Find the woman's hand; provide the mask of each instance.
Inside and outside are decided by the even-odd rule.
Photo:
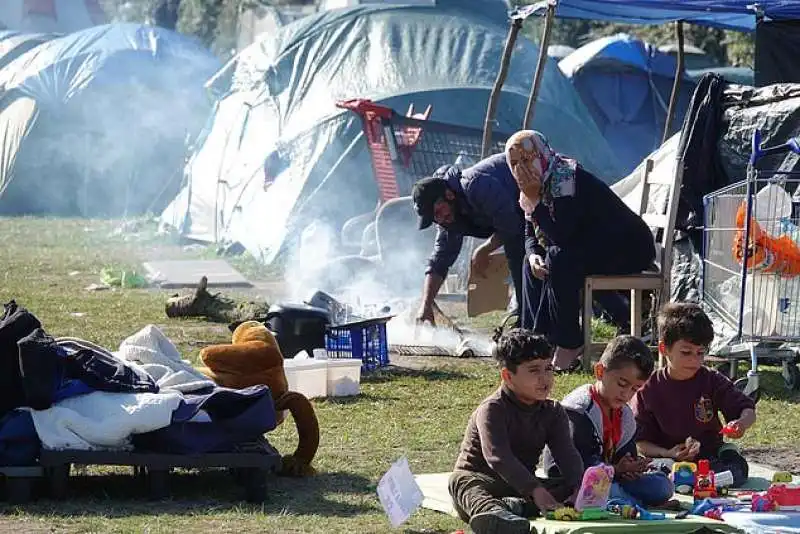
[[[531,254],[529,257],[529,261],[532,273],[537,279],[542,280],[546,279],[547,275],[549,274],[545,266],[545,259],[541,256],[537,254]]]
[[[523,212],[528,217],[533,213],[539,202],[539,196],[534,197],[530,197],[524,193],[522,191],[519,196],[519,205]]]

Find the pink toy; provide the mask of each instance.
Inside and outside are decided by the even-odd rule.
[[[578,512],[588,509],[596,508],[605,510],[608,502],[608,499],[614,475],[614,467],[604,464],[600,464],[588,468],[584,474],[580,491],[575,504],[575,508]]]
[[[777,510],[776,505],[774,501],[765,493],[756,493],[752,495],[751,510],[754,512],[771,512]]]
[[[773,484],[767,491],[767,498],[771,500],[775,504],[777,509],[783,511],[796,511],[800,510],[800,487],[792,485],[782,484]]]

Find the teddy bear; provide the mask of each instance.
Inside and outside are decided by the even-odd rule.
[[[284,420],[284,411],[288,410],[293,417],[298,434],[298,445],[293,454],[284,456],[280,473],[289,476],[304,476],[313,474],[315,471],[311,464],[319,446],[320,434],[318,421],[312,404],[303,394],[289,390],[284,368],[284,359],[274,335],[269,331],[263,323],[256,321],[246,321],[239,325],[232,334],[232,344],[213,345],[203,348],[199,354],[204,366],[198,369],[220,386],[236,389],[241,389],[255,385],[264,384],[270,388],[279,424]]]

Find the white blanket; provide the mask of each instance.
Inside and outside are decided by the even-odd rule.
[[[139,365],[147,371],[154,379],[161,390],[170,389],[186,393],[215,386],[214,382],[195,369],[190,363],[182,359],[181,354],[166,336],[155,325],[147,325],[143,329],[124,340],[117,351],[113,353],[116,357]]]
[[[70,449],[89,450],[112,449],[131,449],[131,435],[149,432],[168,426],[171,422],[173,412],[179,405],[183,397],[178,391],[166,391],[157,394],[147,393],[142,394],[97,392],[66,399],[45,410],[31,410],[32,419],[38,435],[44,447],[50,449]]]

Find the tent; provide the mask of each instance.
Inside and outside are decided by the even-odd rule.
[[[669,54],[659,51],[651,45],[624,33],[598,39],[583,46],[559,62],[559,67],[571,81],[609,144],[617,154],[620,162],[626,172],[630,172],[651,152],[661,144],[676,68],[676,59]],[[673,125],[680,125],[692,95],[695,84],[688,77],[684,77],[681,87]]]
[[[663,24],[673,21],[682,20],[689,23],[740,31],[754,31],[756,24],[756,16],[759,12],[767,20],[787,20],[800,18],[800,3],[792,0],[761,0],[757,2],[750,0],[558,0],[555,15],[560,18],[586,19],[601,22],[614,22],[636,24]]]
[[[6,30],[0,32],[0,69],[24,53],[39,45],[58,36],[54,34],[32,33],[23,33],[15,31]]]
[[[237,241],[262,261],[270,264],[311,222],[322,221],[338,230],[346,220],[374,209],[379,198],[359,117],[336,107],[336,101],[364,97],[403,112],[413,103],[418,110],[432,104],[432,120],[482,130],[489,93],[496,77],[507,32],[507,16],[503,4],[476,0],[439,0],[435,6],[363,6],[326,11],[301,19],[242,51],[210,84],[220,97],[210,123],[186,169],[187,185],[161,217],[164,224],[180,229],[187,237],[204,241]],[[587,167],[611,182],[623,174],[579,97],[551,59],[547,64],[547,78],[541,89],[534,126],[546,132],[556,148],[579,158]],[[539,50],[530,41],[520,40],[497,110],[495,132],[513,132],[520,127]],[[265,173],[271,185],[265,186]]]
[[[202,84],[219,68],[219,61],[196,41],[165,29],[134,24],[102,25],[49,41],[25,53],[0,70],[0,138],[3,144],[0,162],[0,213],[36,213],[109,216],[155,209],[160,212],[179,188],[187,135],[197,135],[211,106]]]
[[[100,0],[3,0],[0,4],[0,24],[5,29],[35,33],[69,33],[79,31],[97,25],[101,25],[107,23],[107,17],[100,4]]]

